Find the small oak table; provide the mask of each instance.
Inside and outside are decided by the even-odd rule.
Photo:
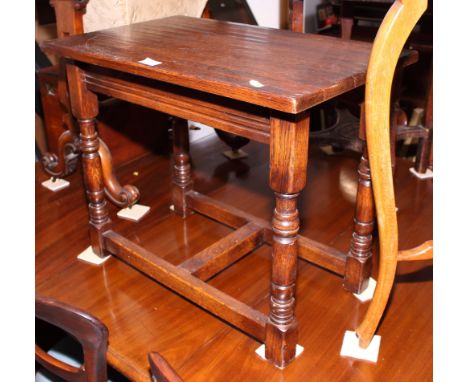
[[[80,142],[85,186],[89,203],[91,248],[101,257],[111,253],[183,296],[266,344],[266,358],[281,368],[295,359],[298,327],[294,312],[297,256],[344,276],[346,289],[358,292],[365,287],[370,273],[370,255],[373,207],[367,158],[361,161],[355,229],[349,255],[299,235],[299,215],[296,205],[299,194],[305,186],[309,135],[309,111],[311,107],[364,84],[371,44],[315,35],[304,35],[291,32],[218,21],[177,16],[49,41],[41,45],[44,49],[66,58],[66,68],[71,106],[80,127]],[[236,230],[177,267],[113,231],[106,204],[105,179],[109,172],[103,168],[98,152],[100,143],[95,124],[98,113],[97,92],[174,115],[174,137],[173,196],[174,212],[184,217],[193,212],[201,213]],[[193,190],[190,169],[188,132],[186,118],[270,145],[270,185],[275,194],[276,204],[271,223],[216,201]],[[212,287],[205,281],[257,247],[265,243],[272,245],[271,302],[268,316]]]

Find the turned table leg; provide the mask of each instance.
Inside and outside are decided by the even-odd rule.
[[[88,201],[91,245],[94,252],[102,257],[105,256],[102,234],[111,228],[111,221],[109,217],[105,196],[103,176],[101,162],[98,151],[99,149],[99,140],[96,128],[96,122],[95,118],[98,113],[98,103],[97,96],[86,88],[83,73],[79,68],[71,64],[67,64],[67,74],[69,83],[72,112],[77,119],[80,127],[80,150],[82,154],[82,159],[84,182],[87,197]]]
[[[189,148],[189,137],[187,121],[179,118],[173,118],[173,162],[172,197],[175,212],[185,218],[190,212],[186,196],[188,192],[192,190],[193,186],[191,175],[191,170]]]
[[[372,266],[372,246],[374,223],[374,204],[371,177],[368,158],[367,149],[365,142],[365,123],[364,106],[361,104],[361,122],[359,135],[364,142],[362,156],[358,168],[358,187],[357,191],[353,231],[351,243],[346,263],[344,279],[344,288],[354,293],[360,293],[366,289],[371,274]]]
[[[299,217],[297,207],[297,198],[300,191],[304,188],[306,181],[308,143],[309,133],[309,113],[302,113],[293,120],[271,117],[270,157],[270,187],[275,191],[276,203],[272,223],[273,232],[270,310],[266,331],[266,358],[279,367],[284,367],[295,358],[296,346],[298,339],[298,326],[294,311],[295,307],[295,289],[298,251],[297,236],[299,229]]]

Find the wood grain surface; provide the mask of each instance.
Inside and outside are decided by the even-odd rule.
[[[391,129],[389,121],[392,85],[399,56],[413,28],[427,8],[427,0],[396,0],[387,13],[380,27],[373,45],[366,82],[365,95],[365,117],[367,144],[372,175],[373,188],[378,227],[380,252],[379,276],[373,299],[365,318],[356,330],[361,347],[367,347],[370,343],[384,312],[390,295],[397,269],[398,244],[398,221],[394,188],[392,162],[394,151],[391,147]]]
[[[172,83],[287,112],[296,113],[364,84],[367,65],[372,44],[366,42],[346,41],[332,37],[297,33],[289,31],[204,19],[177,16],[74,36],[68,38],[48,41],[42,44],[42,49],[76,60]],[[137,62],[148,57],[161,63],[152,67]],[[264,86],[260,87],[251,84],[252,80]],[[414,51],[410,56],[417,57]]]

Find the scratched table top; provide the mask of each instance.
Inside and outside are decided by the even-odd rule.
[[[176,16],[48,41],[42,44],[43,49],[78,61],[154,79],[223,96],[289,113],[298,113],[326,100],[364,84],[367,66],[372,45],[366,42],[346,41],[332,37],[308,34],[301,34],[288,31],[213,20]],[[139,62],[148,58],[149,65]]]

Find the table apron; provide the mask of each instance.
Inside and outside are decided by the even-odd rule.
[[[247,109],[252,109],[251,105],[244,106],[239,102],[240,108],[233,108],[230,104],[237,103],[229,99],[223,105],[221,96],[214,98],[207,94],[205,100],[191,95],[191,88],[185,96],[167,89],[171,88],[165,83],[163,89],[106,75],[86,72],[86,86],[91,92],[99,93],[166,113],[173,116],[201,123],[215,128],[242,136],[258,142],[269,144],[270,140],[270,122],[269,117],[257,112],[254,107],[254,112]]]

